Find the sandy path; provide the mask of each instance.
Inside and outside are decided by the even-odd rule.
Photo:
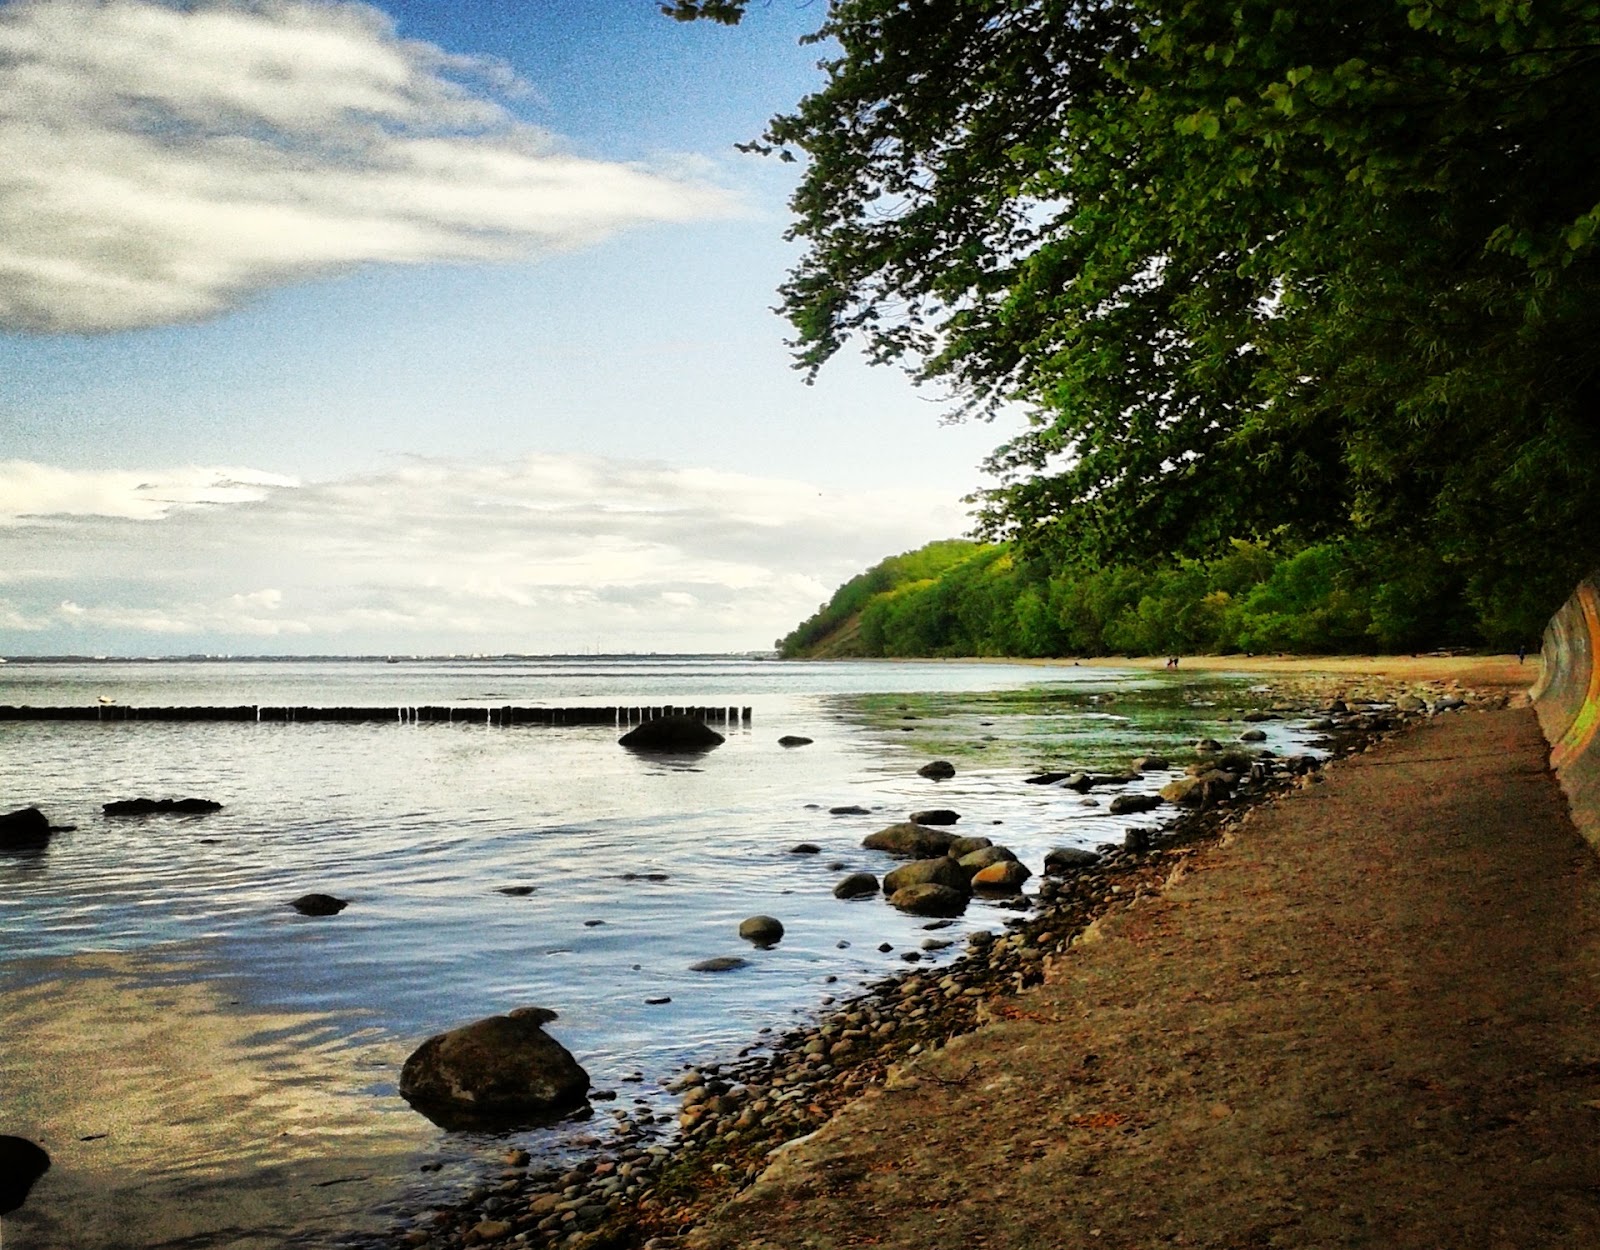
[[[781,1158],[760,1182],[688,1238],[693,1247],[984,1247],[1272,1247],[1600,1247],[1600,863],[1577,835],[1549,773],[1533,712],[1523,709],[1449,716],[1330,769],[1326,781],[1252,813],[1225,845],[1193,856],[1164,895],[1110,916],[1054,964],[1045,986],[996,1007],[1005,1017],[908,1067]]]

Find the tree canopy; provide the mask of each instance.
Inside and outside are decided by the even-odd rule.
[[[991,457],[1001,484],[981,501],[985,535],[1073,561],[1216,555],[1233,539],[1362,537],[1435,552],[1461,569],[1478,600],[1522,596],[1547,613],[1600,554],[1600,528],[1588,521],[1600,486],[1600,117],[1600,3],[1577,0],[1348,0],[1319,6],[1237,0],[833,0],[813,40],[832,50],[823,87],[771,123],[754,148],[804,159],[791,232],[808,249],[781,291],[800,366],[814,371],[847,342],[949,388],[968,416],[1020,401],[1032,414],[1029,427]],[[744,0],[678,0],[672,15],[737,22]]]

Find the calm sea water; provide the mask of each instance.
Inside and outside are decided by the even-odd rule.
[[[875,900],[841,903],[830,892],[843,872],[890,866],[859,846],[864,834],[928,805],[960,810],[962,830],[1007,844],[1036,871],[1050,847],[1120,841],[1126,827],[1154,817],[1112,817],[1068,791],[1021,784],[1039,767],[1120,766],[1137,753],[1174,751],[1202,734],[1234,735],[1218,718],[1251,701],[1243,680],[1009,664],[806,663],[656,657],[504,661],[101,662],[0,665],[0,703],[421,705],[731,704],[753,707],[752,725],[729,730],[726,744],[696,760],[651,760],[619,748],[611,727],[425,725],[0,723],[0,811],[32,803],[76,831],[57,835],[43,854],[0,856],[0,991],[47,1020],[49,995],[92,959],[122,959],[123,984],[212,982],[232,1005],[294,1019],[334,1072],[327,1094],[358,1127],[341,1129],[343,1151],[364,1124],[402,1126],[416,1147],[456,1162],[484,1144],[426,1127],[394,1094],[395,1062],[430,1033],[523,1004],[545,1004],[561,1013],[552,1030],[603,1087],[624,1088],[639,1113],[666,1107],[661,1085],[685,1064],[721,1058],[818,1010],[827,998],[904,967],[899,954],[921,944],[924,924]],[[191,1163],[226,1181],[229,1152],[198,1122],[167,1144],[159,1174],[193,1183]],[[99,806],[117,797],[214,797],[226,807],[206,817],[104,818]],[[755,952],[736,938],[738,921],[757,912],[780,917],[788,932],[777,948]],[[351,900],[336,918],[301,918],[287,902],[312,890]],[[977,902],[945,937],[1000,924],[1011,913]],[[286,1082],[306,1079],[282,1059],[255,1063],[261,1100],[272,1102],[275,1063]],[[731,974],[692,973],[688,965],[713,955],[744,955],[751,965]],[[0,1065],[0,1118],[21,1084],[39,1069]],[[933,757],[953,760],[957,777],[935,784],[914,771]],[[1270,723],[1271,747],[1296,750],[1306,735],[1291,724]],[[831,817],[826,808],[847,803],[872,809],[870,817]],[[312,1131],[300,1145],[306,1156],[332,1148]],[[777,745],[784,733],[816,739],[800,750]],[[559,1130],[526,1138],[535,1148],[564,1140]],[[369,1190],[328,1221],[354,1217]],[[822,846],[817,856],[790,853],[800,841]]]

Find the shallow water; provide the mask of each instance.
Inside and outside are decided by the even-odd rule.
[[[1108,843],[1160,816],[1110,817],[1069,791],[1020,784],[1038,768],[1122,766],[1135,753],[1172,751],[1202,735],[1237,736],[1215,719],[1252,699],[1241,680],[998,664],[794,664],[671,657],[645,660],[22,664],[0,666],[0,703],[85,704],[103,696],[125,704],[732,704],[753,706],[754,721],[704,757],[650,760],[618,748],[611,727],[0,722],[0,810],[37,802],[55,822],[77,824],[40,854],[0,856],[0,1028],[31,1063],[0,1063],[0,1130],[70,1142],[89,1133],[79,1098],[39,1090],[40,1055],[82,1064],[73,1031],[51,1028],[50,1001],[70,1002],[101,959],[117,959],[119,995],[162,983],[190,987],[167,1011],[193,1015],[203,1037],[228,1013],[290,1024],[249,1026],[219,1050],[228,1079],[189,1074],[196,1102],[180,1133],[162,1133],[159,1166],[127,1143],[114,1168],[128,1179],[119,1201],[144,1211],[189,1186],[224,1188],[264,1169],[228,1127],[242,1079],[263,1125],[312,1173],[335,1152],[352,1173],[332,1210],[295,1208],[295,1227],[314,1234],[383,1223],[385,1205],[413,1203],[469,1174],[469,1163],[504,1144],[433,1130],[394,1095],[398,1061],[431,1032],[531,1002],[561,1013],[551,1030],[635,1115],[667,1110],[661,1085],[685,1064],[721,1058],[818,1010],[824,999],[904,967],[899,954],[921,944],[923,923],[873,900],[841,904],[830,892],[842,872],[890,866],[859,840],[917,807],[955,807],[963,830],[1005,843],[1036,871],[1051,846]],[[104,818],[98,807],[113,798],[194,794],[222,800],[224,811],[204,817]],[[26,1246],[31,1210],[70,1211],[76,1191],[59,1172],[7,1226],[8,1245]],[[755,952],[736,938],[738,920],[755,912],[779,916],[788,932],[777,948]],[[337,918],[302,918],[286,904],[313,889],[352,900]],[[557,1149],[597,1130],[591,1125],[521,1135],[531,1149]],[[947,936],[1001,924],[1010,913],[978,902]],[[691,973],[691,962],[726,953],[751,960],[734,974]],[[935,784],[914,771],[935,756],[955,762],[957,777]],[[394,1159],[409,1150],[448,1166],[424,1179]],[[124,1073],[128,1105],[149,1105],[150,1076]],[[1268,746],[1297,749],[1304,731],[1275,721]],[[115,1246],[83,1219],[73,1244]],[[874,811],[869,817],[830,817],[825,808],[853,802]],[[777,746],[786,732],[816,739],[804,749]],[[302,1110],[322,1098],[328,1129]],[[802,840],[822,847],[817,856],[790,853]]]

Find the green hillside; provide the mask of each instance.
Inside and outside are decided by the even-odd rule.
[[[1238,541],[1221,557],[1209,560],[1177,559],[1151,566],[1113,565],[1096,568],[1053,568],[1021,558],[1011,545],[950,540],[889,558],[844,584],[820,610],[777,644],[785,658],[1138,655],[1256,652],[1327,653],[1406,652],[1450,646],[1506,649],[1537,643],[1546,610],[1537,592],[1487,594],[1427,547],[1403,548],[1344,540],[1294,548]]]

